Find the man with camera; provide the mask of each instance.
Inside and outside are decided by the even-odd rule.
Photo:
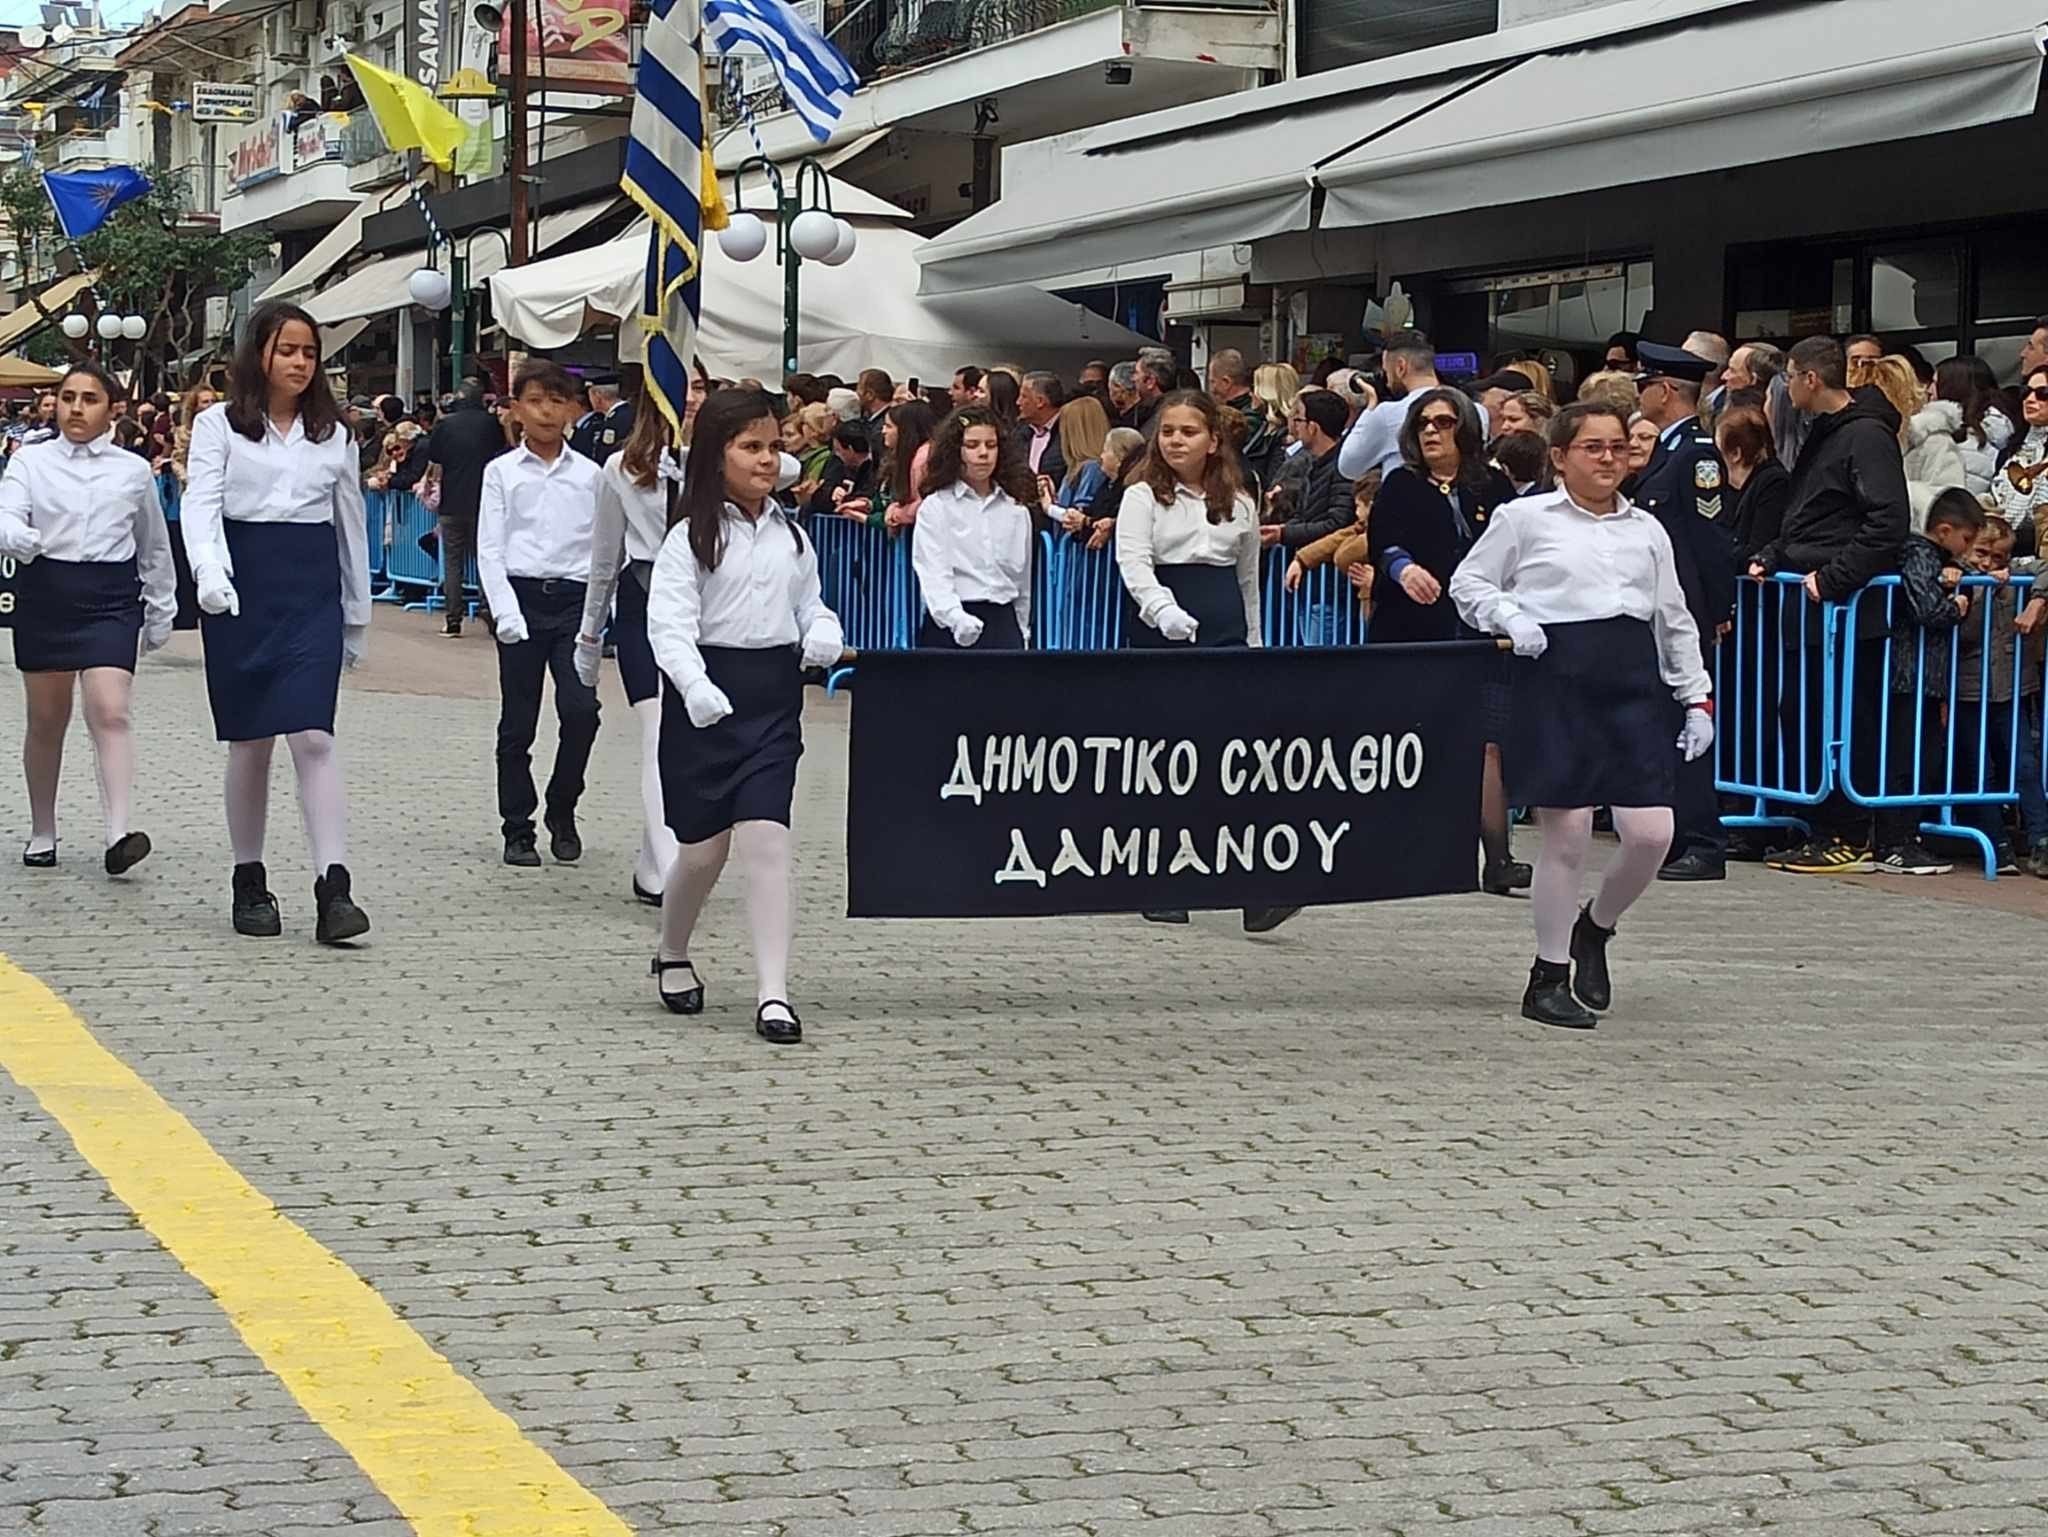
[[[1339,454],[1338,471],[1344,478],[1355,481],[1376,468],[1387,474],[1404,466],[1399,440],[1412,403],[1429,390],[1440,387],[1433,345],[1424,332],[1404,329],[1388,335],[1382,357],[1386,386],[1381,403],[1362,409],[1347,434]],[[1490,426],[1483,408],[1479,408],[1482,438],[1490,435]],[[1353,390],[1364,376],[1353,374]]]

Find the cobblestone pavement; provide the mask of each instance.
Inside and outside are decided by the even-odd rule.
[[[700,952],[714,1005],[700,1022],[661,1013],[645,974],[655,917],[625,898],[635,819],[633,721],[612,696],[586,805],[583,866],[512,872],[496,862],[487,700],[349,691],[342,706],[359,892],[378,927],[353,955],[312,946],[309,877],[281,753],[270,860],[287,936],[264,943],[229,934],[218,769],[196,667],[177,657],[146,664],[138,691],[143,825],[159,852],[126,884],[99,876],[89,751],[74,728],[63,866],[40,875],[0,858],[0,951],[52,985],[253,1184],[366,1280],[536,1442],[637,1531],[822,1537],[1346,1534],[1720,1534],[1779,1528],[1809,1537],[2048,1532],[2048,1171],[2043,930],[2037,917],[1744,871],[1724,887],[1657,889],[1617,941],[1618,1013],[1588,1038],[1541,1032],[1512,1011],[1530,946],[1524,905],[1477,898],[1311,912],[1266,940],[1217,918],[1166,931],[1131,920],[850,924],[840,912],[845,708],[814,704],[799,829],[801,1050],[758,1043],[736,889],[715,897]],[[51,1534],[399,1534],[412,1528],[244,1346],[205,1290],[144,1232],[33,1098],[0,1073],[0,1531]],[[1,802],[21,829],[15,682],[0,677]]]

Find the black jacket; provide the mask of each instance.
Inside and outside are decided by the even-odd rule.
[[[1637,478],[1629,499],[1655,516],[1671,538],[1680,583],[1699,634],[1703,656],[1710,656],[1718,627],[1734,614],[1736,571],[1735,543],[1723,521],[1726,505],[1725,470],[1713,438],[1693,417],[1668,439],[1661,436],[1651,459]]]
[[[1755,557],[1765,570],[1817,574],[1822,599],[1840,603],[1875,577],[1894,571],[1910,527],[1910,509],[1899,436],[1899,415],[1874,387],[1856,391],[1847,407],[1814,420],[1792,474],[1791,498],[1779,535]]]
[[[1758,466],[1741,490],[1731,492],[1731,509],[1728,514],[1739,557],[1746,562],[1779,538],[1785,513],[1792,496],[1791,473],[1775,459],[1768,459]]]
[[[1943,699],[1947,692],[1952,634],[1965,617],[1954,602],[1954,591],[1942,583],[1943,568],[1960,564],[1921,533],[1908,535],[1898,556],[1899,591],[1892,596],[1892,661],[1891,688],[1894,693],[1912,695],[1924,692],[1928,699]],[[1884,614],[1883,593],[1874,593],[1864,599],[1862,607]],[[1920,638],[1924,633],[1926,640],[1923,665]],[[1980,590],[1978,598],[1990,595]]]
[[[423,447],[415,446],[412,458],[442,466],[440,516],[474,520],[479,516],[481,485],[486,464],[509,449],[500,420],[479,401],[465,401],[438,420]]]
[[[1337,467],[1338,447],[1332,447],[1330,451],[1310,462],[1292,513],[1282,528],[1281,543],[1287,550],[1294,550],[1354,523],[1356,514],[1353,498],[1353,483],[1340,474]],[[1294,458],[1309,458],[1305,449]]]
[[[1494,509],[1515,498],[1512,486],[1499,472],[1490,470],[1478,490],[1461,492],[1456,506],[1429,478],[1404,467],[1388,473],[1381,484],[1368,525],[1369,558],[1375,569],[1371,639],[1376,642],[1457,640],[1461,632],[1456,609],[1445,591],[1432,606],[1417,605],[1408,595],[1390,569],[1389,551],[1399,548],[1447,588],[1452,574],[1483,531]]]

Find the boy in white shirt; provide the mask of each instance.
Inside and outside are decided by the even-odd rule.
[[[479,575],[497,631],[501,698],[496,754],[499,807],[505,840],[504,863],[524,867],[540,866],[534,820],[537,799],[530,767],[545,674],[553,673],[560,732],[554,768],[547,787],[545,817],[555,861],[572,864],[583,852],[574,817],[600,718],[596,690],[576,676],[575,651],[585,597],[600,471],[594,461],[569,449],[566,433],[579,408],[575,382],[559,365],[541,361],[523,369],[513,385],[514,408],[525,432],[523,443],[485,466],[476,543]]]

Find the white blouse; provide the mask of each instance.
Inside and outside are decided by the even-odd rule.
[[[263,437],[255,442],[230,428],[225,402],[205,409],[193,423],[179,528],[196,581],[209,571],[235,575],[223,531],[225,518],[245,522],[334,524],[339,548],[343,619],[348,626],[367,626],[371,609],[366,517],[358,448],[350,433],[338,424],[320,444],[308,440],[298,417],[284,433],[266,415]]]
[[[599,479],[589,556],[589,570],[582,634],[594,637],[602,635],[625,564],[655,561],[667,534],[667,485],[658,475],[653,486],[642,488],[626,473],[621,452],[608,459]]]
[[[148,460],[116,446],[111,431],[90,443],[76,444],[61,436],[17,449],[0,480],[0,555],[22,556],[28,548],[25,535],[32,529],[42,536],[37,557],[76,563],[119,563],[135,558],[141,580],[146,626],[167,636],[176,612],[176,578],[166,521]]]
[[[2015,465],[2028,467],[2048,461],[2048,426],[2030,428],[2019,446],[2009,457],[2006,466],[1995,474],[1991,482],[1991,493],[2001,515],[2016,526],[2034,517],[2038,508],[2048,503],[2048,470],[2035,478],[2030,491],[2022,493],[2014,485],[2008,472]]]
[[[1618,497],[1616,512],[1602,516],[1582,509],[1561,489],[1513,501],[1499,508],[1449,581],[1448,592],[1465,623],[1493,635],[1505,634],[1508,620],[1521,614],[1543,625],[1628,617],[1651,623],[1655,633],[1662,677],[1680,703],[1690,705],[1709,698],[1712,683],[1702,664],[1698,631],[1684,600],[1669,535],[1655,517]]]
[[[1028,638],[1032,528],[1028,510],[997,486],[984,498],[962,481],[922,498],[913,532],[912,563],[920,585],[925,608],[937,624],[948,627],[961,616],[966,603],[1013,604],[1021,626]]]
[[[844,646],[840,619],[823,603],[815,551],[796,523],[771,503],[756,520],[728,502],[724,524],[724,549],[716,569],[703,569],[690,545],[687,522],[680,522],[667,534],[654,563],[648,610],[648,635],[656,663],[682,693],[707,675],[700,648],[766,649],[798,645],[815,630]]]
[[[1139,482],[1125,490],[1115,528],[1116,559],[1123,581],[1145,623],[1156,628],[1157,615],[1175,601],[1172,592],[1157,579],[1157,567],[1180,565],[1235,566],[1243,599],[1248,645],[1261,646],[1260,545],[1255,504],[1249,493],[1239,493],[1227,522],[1211,523],[1204,496],[1185,485],[1177,485],[1173,501],[1162,506],[1148,485]]]

